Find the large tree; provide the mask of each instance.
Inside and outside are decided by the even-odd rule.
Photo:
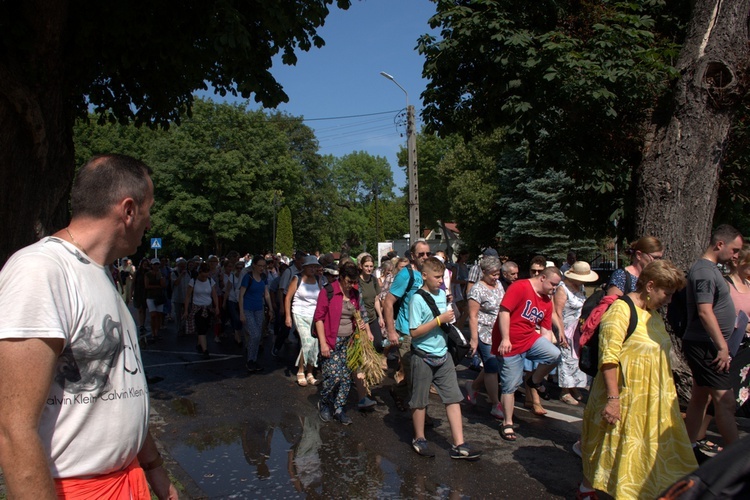
[[[724,155],[730,130],[748,90],[750,62],[749,27],[750,3],[745,0],[695,0],[686,38],[676,65],[680,75],[672,91],[664,100],[664,112],[655,112],[645,140],[643,159],[638,171],[637,221],[639,234],[653,234],[666,243],[668,256],[684,267],[688,267],[705,249],[708,243],[714,216]]]
[[[295,50],[305,50],[325,44],[316,31],[324,22],[332,3],[348,9],[350,0],[289,0],[282,2],[249,2],[214,0],[185,0],[100,2],[89,0],[1,0],[0,5],[0,103],[0,173],[4,180],[0,195],[0,221],[6,232],[0,243],[0,264],[15,250],[64,225],[68,219],[67,197],[75,170],[72,131],[75,119],[86,116],[90,108],[104,121],[132,121],[139,124],[165,125],[190,112],[193,91],[212,85],[221,95],[240,94],[272,107],[288,98],[270,72],[273,57],[280,53],[283,63],[295,64]]]

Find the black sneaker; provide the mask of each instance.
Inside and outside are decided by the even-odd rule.
[[[480,450],[476,450],[471,447],[466,443],[456,446],[452,446],[452,447],[449,453],[452,459],[460,459],[475,460],[479,458],[482,453]]]
[[[210,354],[208,350],[204,350],[202,353],[202,357],[205,361],[206,360],[210,359]]]
[[[435,456],[434,452],[430,450],[427,440],[423,438],[417,439],[412,439],[412,447],[419,455],[430,458]]]
[[[318,400],[317,408],[318,406],[320,420],[326,423],[330,421],[332,417],[330,408],[328,404],[321,403],[323,402]]]
[[[253,372],[255,371],[254,362],[250,360],[249,359],[246,363],[246,367],[247,371],[252,373]]]
[[[353,422],[351,418],[342,410],[334,414],[334,418],[338,421],[343,425],[351,425]]]

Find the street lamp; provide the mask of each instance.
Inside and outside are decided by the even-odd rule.
[[[407,167],[408,199],[410,228],[410,240],[413,242],[418,241],[420,224],[419,217],[419,200],[416,139],[415,124],[414,107],[409,105],[408,92],[397,82],[393,76],[381,70],[380,74],[385,78],[391,81],[401,89],[406,94],[407,116],[407,152],[408,156]]]

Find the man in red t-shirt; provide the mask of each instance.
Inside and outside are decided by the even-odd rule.
[[[561,352],[550,340],[552,336],[551,326],[553,308],[550,296],[560,283],[562,277],[558,267],[547,267],[541,273],[530,279],[517,281],[506,293],[501,303],[500,311],[492,332],[492,353],[498,357],[500,369],[502,393],[501,400],[505,417],[501,430],[501,438],[514,442],[516,438],[513,427],[514,391],[522,384],[524,358],[541,363],[527,380],[527,384],[541,393],[545,391],[543,380],[554,369],[560,358]]]

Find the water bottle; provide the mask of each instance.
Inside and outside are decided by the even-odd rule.
[[[385,348],[391,345],[391,344],[388,338],[387,337],[383,339],[382,343],[382,347]],[[399,337],[399,342],[404,342],[405,340],[408,336],[407,335],[403,335]]]

